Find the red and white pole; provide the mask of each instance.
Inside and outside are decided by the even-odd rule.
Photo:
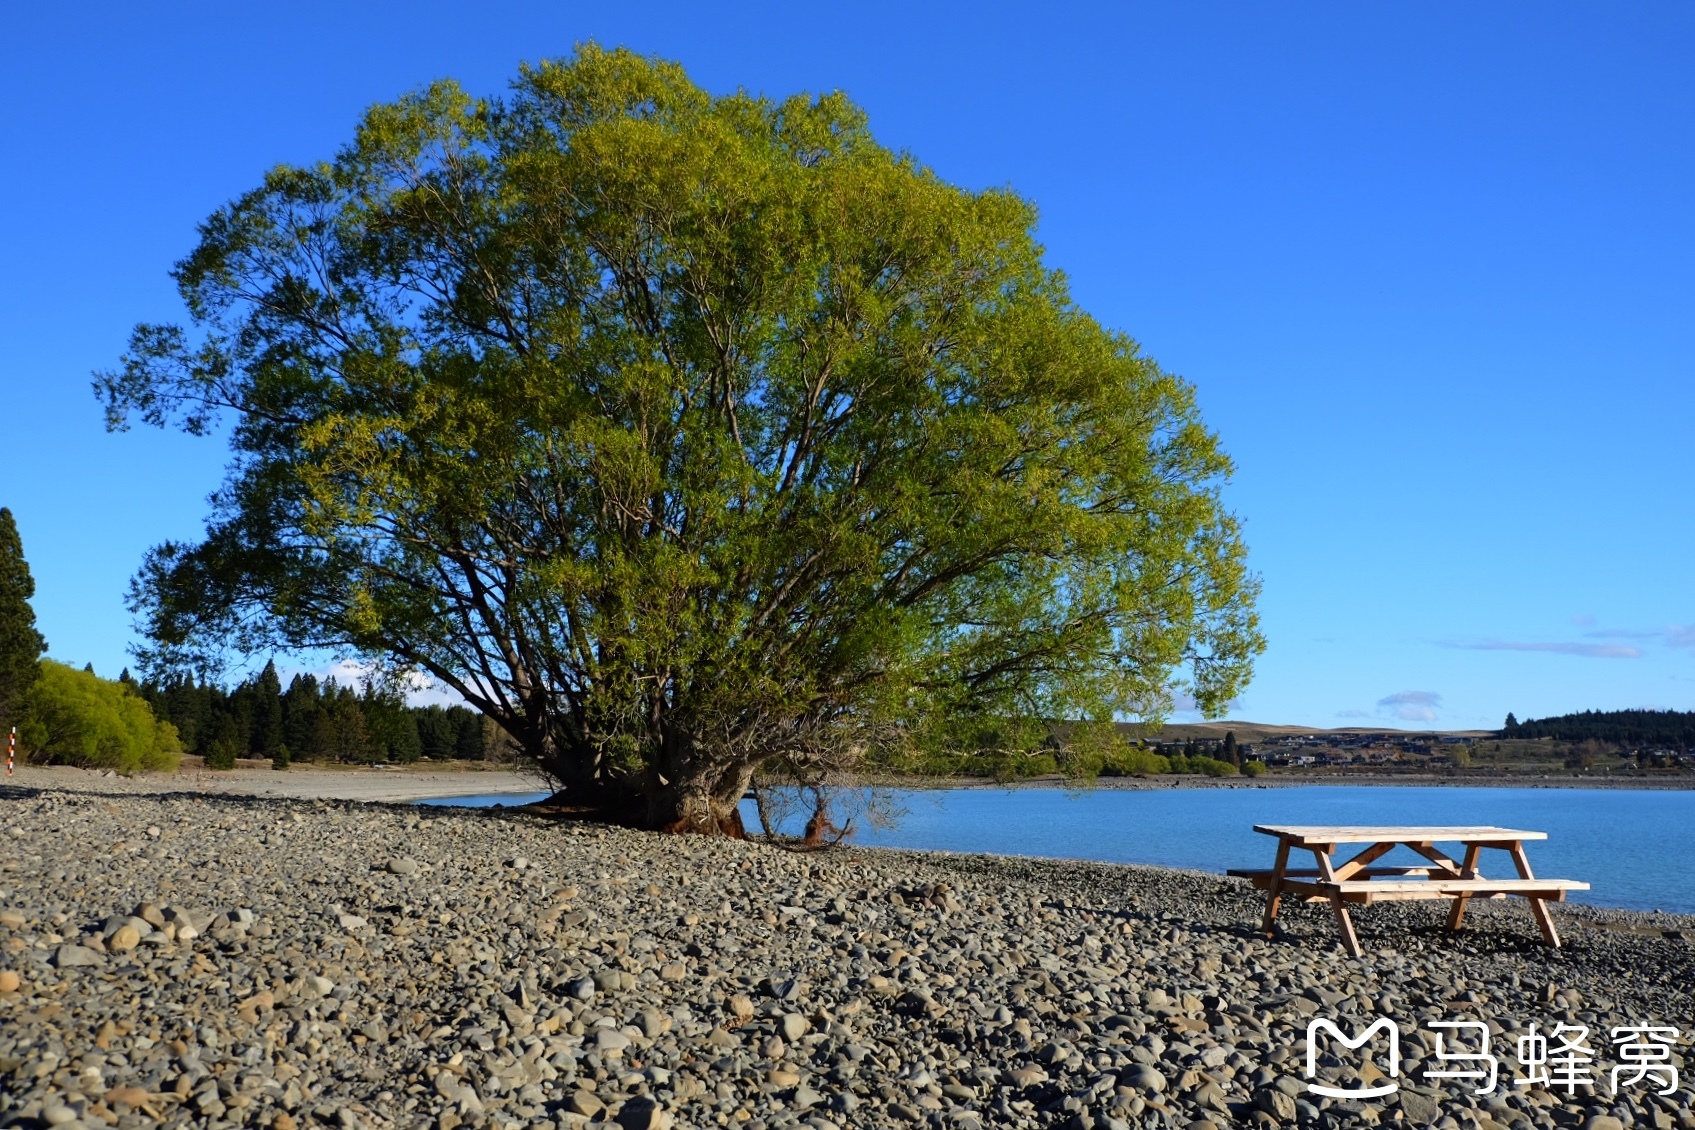
[[[8,777],[12,776],[15,757],[16,735],[16,728],[14,725],[11,729],[8,742],[7,773]]]

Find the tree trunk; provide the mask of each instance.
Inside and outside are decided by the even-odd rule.
[[[738,809],[752,779],[753,765],[732,767],[710,766],[675,780],[655,778],[648,790],[646,827],[674,833],[719,834],[739,839],[748,838]]]
[[[698,745],[674,734],[661,739],[661,750],[652,760],[660,765],[638,773],[609,773],[591,748],[570,745],[545,727],[525,727],[521,718],[512,723],[523,735],[523,743],[530,757],[558,784],[557,800],[593,810],[599,818],[633,827],[666,832],[725,835],[740,839],[749,838],[738,809],[752,781],[755,765],[736,758],[725,762],[705,755]]]

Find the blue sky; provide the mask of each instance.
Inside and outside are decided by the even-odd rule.
[[[587,38],[676,59],[712,91],[845,91],[868,110],[875,134],[966,187],[1011,186],[1040,206],[1042,240],[1083,306],[1196,384],[1206,417],[1239,465],[1228,499],[1245,521],[1270,647],[1234,717],[1311,725],[1480,726],[1573,709],[1695,705],[1695,66],[1695,7],[1683,3],[919,5],[342,4],[8,5],[0,19],[1,146],[0,200],[0,503],[15,511],[39,589],[35,607],[54,656],[115,674],[131,637],[122,592],[148,544],[196,535],[226,457],[216,443],[144,430],[106,436],[88,386],[90,371],[113,364],[134,322],[181,317],[166,269],[193,245],[195,223],[277,164],[331,156],[365,107],[442,76],[497,94],[522,60],[564,55]]]

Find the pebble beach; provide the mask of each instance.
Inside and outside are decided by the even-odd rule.
[[[196,789],[173,777],[134,780],[38,770],[0,788],[0,1127],[565,1127],[947,1127],[1186,1128],[1407,1125],[1459,1130],[1557,1126],[1695,1130],[1689,1085],[1609,1087],[1611,1029],[1648,1023],[1680,1029],[1676,1068],[1695,1016],[1695,920],[1556,905],[1563,949],[1543,948],[1523,902],[1473,904],[1464,933],[1446,934],[1437,904],[1374,905],[1355,914],[1366,957],[1343,954],[1327,909],[1286,906],[1277,940],[1256,934],[1261,897],[1244,882],[1204,873],[1088,863],[842,848],[804,854],[758,843],[646,834],[515,810],[472,810]],[[1403,1032],[1398,1092],[1380,1100],[1331,1099],[1308,1092],[1302,1070],[1308,1021],[1322,1015],[1357,1030],[1390,1016]],[[1579,1025],[1594,1035],[1596,1083],[1572,1089],[1513,1085],[1513,1047],[1533,1026]],[[1430,1021],[1483,1021],[1501,1058],[1501,1085],[1481,1096],[1470,1082],[1426,1078],[1438,1063]],[[1325,1055],[1319,1066],[1344,1087],[1377,1082],[1378,1068]]]

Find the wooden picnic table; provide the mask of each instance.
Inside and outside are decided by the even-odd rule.
[[[1362,953],[1347,906],[1353,903],[1445,898],[1451,900],[1448,929],[1459,930],[1469,899],[1514,896],[1526,898],[1545,942],[1555,949],[1561,944],[1546,901],[1563,901],[1568,891],[1589,889],[1588,882],[1536,878],[1523,849],[1524,841],[1547,839],[1546,833],[1489,826],[1434,827],[1256,826],[1254,830],[1279,840],[1272,869],[1231,869],[1228,874],[1248,878],[1268,893],[1262,929],[1271,934],[1283,896],[1296,895],[1309,902],[1330,902],[1347,952],[1357,957]],[[1483,848],[1507,851],[1517,872],[1517,879],[1486,879],[1477,866]],[[1398,846],[1407,846],[1430,862],[1419,867],[1375,866],[1375,861]],[[1293,869],[1288,866],[1291,849],[1310,850],[1317,864],[1313,869]],[[1435,844],[1455,842],[1466,847],[1462,863],[1439,851]],[[1364,845],[1345,863],[1332,861],[1338,845]]]

